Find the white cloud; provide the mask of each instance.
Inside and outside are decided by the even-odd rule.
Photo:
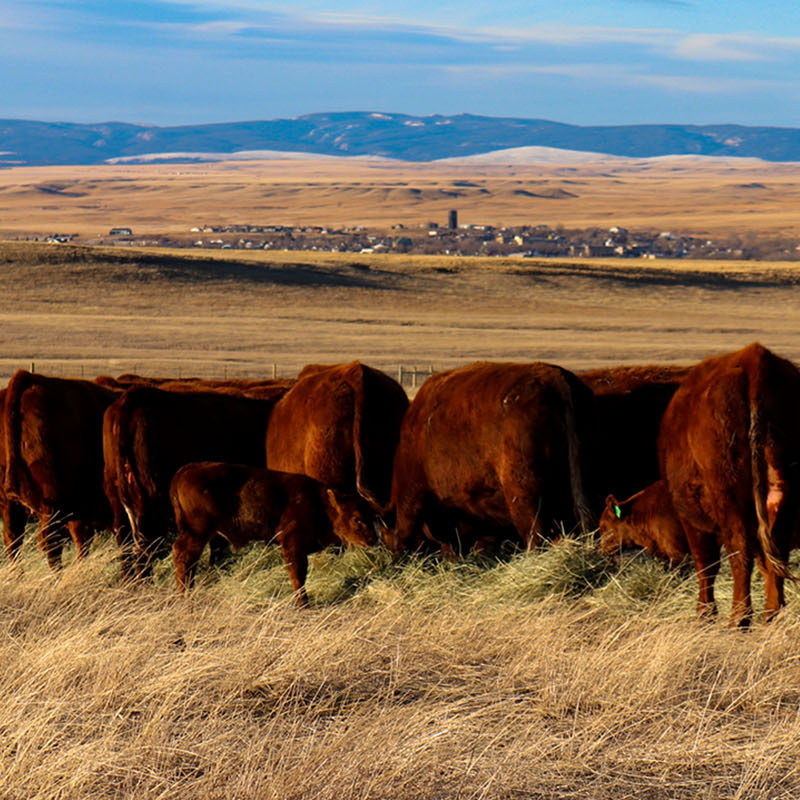
[[[590,83],[634,87],[653,87],[672,92],[699,94],[737,93],[747,91],[763,91],[781,88],[794,88],[794,81],[788,77],[786,81],[781,81],[753,78],[725,77],[646,73],[637,68],[603,63],[563,63],[543,65],[517,64],[503,65],[458,65],[445,68],[448,73],[474,81],[495,82],[502,79],[530,75],[547,75],[569,78]]]
[[[774,60],[778,54],[800,53],[800,37],[767,37],[748,34],[708,34],[704,33],[684,36],[675,43],[673,55],[681,59],[700,61],[763,61]]]

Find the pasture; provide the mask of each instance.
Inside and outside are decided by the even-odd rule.
[[[278,549],[253,546],[216,570],[203,569],[190,596],[178,597],[170,560],[157,564],[153,585],[122,585],[114,543],[101,537],[88,560],[51,575],[29,535],[19,566],[0,565],[0,771],[3,797],[414,798],[790,798],[800,794],[798,592],[789,586],[787,607],[775,623],[741,634],[724,626],[731,603],[729,571],[724,566],[718,590],[720,622],[695,622],[696,580],[642,558],[607,561],[590,540],[566,540],[542,551],[448,564],[412,558],[393,566],[383,548],[312,555],[308,587],[311,609],[296,610]],[[191,254],[106,251],[10,244],[0,246],[0,279],[4,290],[2,367],[6,374],[35,360],[40,371],[66,375],[120,373],[264,376],[274,362],[285,376],[307,363],[358,359],[391,372],[400,363],[448,367],[478,359],[546,360],[574,369],[649,362],[686,363],[758,340],[782,355],[800,361],[797,267],[779,264],[489,261],[430,258]]]
[[[137,237],[169,232],[188,235],[191,227],[222,224],[258,224],[390,227],[399,223],[412,226],[433,220],[443,224],[450,209],[458,209],[460,223],[486,225],[546,224],[580,228],[613,226],[736,237],[796,235],[796,206],[800,191],[795,164],[742,159],[672,157],[651,159],[614,159],[580,164],[565,162],[514,164],[451,162],[417,163],[346,158],[222,162],[218,163],[16,167],[0,170],[0,234],[63,232],[95,237],[107,234],[112,226],[131,226]]]
[[[694,621],[695,579],[666,572],[652,560],[635,559],[615,569],[587,542],[566,541],[548,550],[483,564],[474,561],[446,564],[413,560],[394,568],[380,549],[313,556],[309,585],[313,608],[301,612],[292,606],[284,565],[276,549],[253,548],[217,573],[205,572],[189,599],[175,596],[170,563],[160,564],[155,585],[136,589],[118,584],[114,547],[102,542],[85,563],[70,565],[55,579],[32,548],[26,548],[21,576],[7,566],[0,569],[3,674],[0,678],[4,735],[0,750],[5,798],[87,797],[332,798],[731,798],[794,797],[798,791],[798,597],[794,590],[782,619],[744,634]],[[724,611],[731,598],[727,573],[719,589]]]

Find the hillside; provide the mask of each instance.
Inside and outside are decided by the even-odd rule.
[[[655,125],[577,126],[539,119],[495,118],[467,114],[417,117],[402,114],[367,112],[317,113],[296,118],[168,127],[148,126],[116,122],[93,124],[12,120],[0,120],[0,165],[43,165],[98,164],[114,159],[130,159],[164,153],[171,161],[207,160],[215,155],[248,151],[274,151],[324,155],[367,156],[419,162],[468,156],[519,147],[544,147],[639,158],[679,155],[759,158],[770,161],[800,161],[800,129],[730,125]]]

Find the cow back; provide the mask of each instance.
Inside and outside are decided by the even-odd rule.
[[[329,366],[317,365],[305,369],[295,385],[276,405],[270,420],[266,441],[267,466],[271,469],[304,474],[342,492],[359,494],[377,508],[382,508],[389,499],[392,463],[403,416],[408,406],[408,400],[402,387],[386,374],[354,361],[350,364]]]
[[[537,496],[548,506],[550,520],[591,527],[592,518],[587,488],[584,483],[585,468],[583,450],[590,429],[593,393],[574,375],[559,367],[543,363],[515,364],[479,363],[430,377],[417,393],[404,418],[394,464],[391,505],[396,511],[413,503],[426,504],[433,500],[437,505],[503,528],[513,524],[515,502]]]
[[[46,377],[20,370],[12,378],[7,389],[5,414],[6,492],[38,514],[55,510],[72,515],[90,524],[107,522],[108,509],[102,489],[103,477],[102,421],[105,410],[118,396],[117,392],[89,381]]]

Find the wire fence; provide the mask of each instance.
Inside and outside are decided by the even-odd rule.
[[[207,361],[197,362],[160,359],[154,360],[129,361],[120,359],[33,359],[24,360],[14,359],[0,359],[0,381],[6,383],[17,370],[22,369],[51,377],[74,378],[93,380],[99,375],[117,377],[126,373],[146,377],[166,377],[178,379],[198,378],[212,380],[243,379],[260,380],[272,378],[295,378],[305,365],[274,362],[259,363],[211,362]],[[377,366],[393,377],[405,388],[414,391],[429,377],[437,372],[433,365],[423,366],[398,364]]]

